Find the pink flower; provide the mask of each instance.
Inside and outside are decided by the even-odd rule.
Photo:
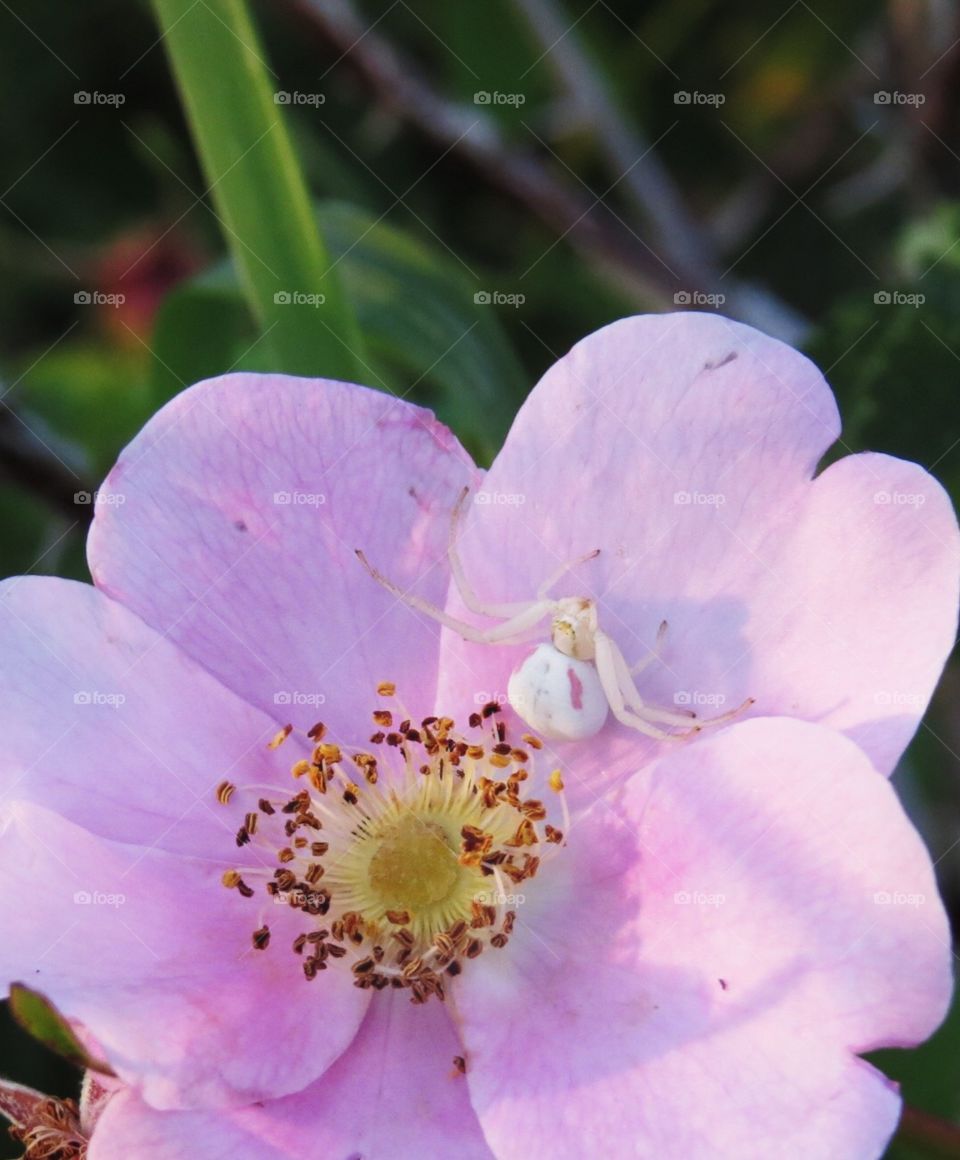
[[[419,408],[344,384],[238,374],[196,386],[165,408],[127,449],[101,491],[88,552],[96,587],[25,577],[0,586],[0,663],[6,668],[0,784],[5,800],[0,866],[5,928],[0,973],[43,991],[90,1030],[131,1090],[111,1099],[96,1128],[90,1156],[498,1155],[658,1152],[668,1155],[878,1154],[897,1120],[897,1096],[855,1053],[921,1041],[942,1018],[950,990],[948,938],[928,859],[888,786],[851,742],[798,716],[847,732],[888,773],[916,727],[953,638],[957,601],[957,525],[941,489],[919,468],[880,456],[854,456],[810,478],[837,431],[834,403],[817,371],[787,347],[719,318],[686,315],[626,320],[586,340],[551,371],[523,410],[503,452],[484,481],[450,434]],[[354,557],[358,547],[398,587],[434,604],[447,604],[450,514],[464,487],[478,488],[461,540],[467,576],[488,600],[526,602],[557,565],[600,548],[556,588],[596,599],[600,624],[631,663],[669,622],[661,658],[637,680],[647,702],[711,715],[753,696],[755,717],[678,745],[609,722],[589,740],[537,749],[510,712],[484,715],[530,647],[465,643],[373,582]],[[289,721],[298,726],[279,749],[265,745]]]
[[[736,725],[663,758],[577,820],[563,853],[529,885],[510,943],[468,962],[451,988],[450,1003],[412,1006],[401,991],[375,994],[353,1043],[325,1074],[300,1092],[265,1104],[216,1112],[154,1110],[132,1089],[108,1103],[94,1134],[88,1160],[223,1158],[254,1160],[354,1155],[375,1158],[665,1155],[669,1157],[879,1156],[898,1119],[896,1088],[854,1054],[885,1044],[910,1045],[929,1033],[946,1011],[950,993],[949,936],[927,855],[887,785],[852,743],[817,725],[765,718]],[[327,995],[291,978],[287,987],[303,986],[328,1014]],[[276,1011],[285,996],[266,994],[263,1001]],[[464,1057],[466,1075],[452,1062]]]

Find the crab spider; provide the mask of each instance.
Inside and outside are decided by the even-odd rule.
[[[583,741],[599,732],[611,712],[617,721],[647,736],[661,740],[690,736],[706,726],[724,723],[754,704],[750,697],[735,709],[711,719],[697,720],[695,712],[679,712],[646,704],[633,679],[657,658],[668,623],[662,621],[653,648],[631,668],[613,639],[599,627],[596,602],[586,597],[551,597],[550,591],[568,571],[599,556],[599,548],[561,566],[542,583],[532,601],[488,604],[480,599],[467,579],[457,548],[457,534],[462,508],[470,490],[464,487],[454,508],[447,553],[453,578],[465,606],[472,612],[501,622],[484,629],[462,621],[429,602],[403,591],[371,565],[360,549],[355,553],[372,578],[403,602],[455,632],[467,641],[491,645],[514,645],[530,639],[530,633],[549,617],[551,622],[551,641],[538,644],[514,670],[508,682],[507,697],[513,709],[537,734],[555,741]]]

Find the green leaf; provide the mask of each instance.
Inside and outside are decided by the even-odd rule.
[[[110,1075],[114,1074],[108,1064],[91,1056],[75,1034],[64,1016],[41,994],[20,983],[13,983],[10,989],[9,1003],[11,1012],[18,1023],[33,1037],[52,1051],[80,1067]]]
[[[500,446],[525,392],[524,372],[500,324],[496,307],[473,300],[478,288],[453,259],[419,239],[377,220],[365,211],[338,203],[323,203],[317,211],[346,288],[365,332],[369,355],[359,380],[431,408],[453,429],[480,462],[489,462]],[[154,338],[155,359],[153,385],[158,403],[199,379],[230,370],[277,370],[263,344],[256,342],[256,332],[229,267],[215,269],[170,293],[159,315]],[[316,307],[318,326],[324,307]]]
[[[500,447],[526,391],[524,373],[499,323],[496,306],[474,300],[479,288],[454,259],[420,239],[388,225],[359,208],[327,202],[319,207],[320,219],[332,253],[341,259],[344,281],[367,336],[371,367],[378,373],[379,386],[431,407],[463,440],[480,460],[488,462]]]
[[[238,285],[229,268],[220,269],[186,283],[167,295],[156,317],[152,347],[155,357],[152,363],[151,388],[157,406],[170,399],[186,386],[234,369],[254,369],[251,360],[257,344],[256,325],[243,299]]]
[[[153,402],[144,367],[147,352],[141,346],[127,350],[103,342],[86,340],[65,343],[38,359],[33,351],[24,358],[29,364],[10,396],[9,401],[41,419],[46,429],[43,436],[70,466],[79,469],[93,481],[99,481],[113,465],[119,451],[151,416]]]
[[[352,311],[339,283],[338,271],[330,264],[312,209],[304,178],[284,118],[282,94],[274,87],[244,0],[153,0],[215,207],[249,304],[272,354],[273,369],[287,373],[357,379],[362,358],[361,337]],[[299,298],[323,295],[323,325],[316,325],[316,312]]]

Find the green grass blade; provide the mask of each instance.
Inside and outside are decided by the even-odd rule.
[[[273,83],[244,0],[152,0],[206,176],[209,193],[238,268],[247,298],[279,372],[356,380],[361,378],[361,339],[356,319],[330,262],[312,210],[307,188],[285,121],[285,106],[274,101],[278,86]],[[323,295],[323,305],[317,308],[315,295]]]

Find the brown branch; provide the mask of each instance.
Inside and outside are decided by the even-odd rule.
[[[298,13],[306,31],[313,29],[364,82],[384,106],[438,145],[463,159],[483,180],[525,208],[559,238],[565,239],[590,265],[622,291],[650,306],[673,306],[677,291],[716,293],[715,273],[708,260],[691,261],[701,237],[684,235],[683,245],[668,245],[661,261],[650,244],[598,200],[586,195],[553,174],[538,155],[506,144],[496,123],[480,106],[470,108],[452,103],[417,74],[416,68],[359,18],[348,0],[288,0],[288,5]],[[796,339],[804,324],[796,314],[764,290],[728,280],[724,288],[731,312],[784,337]],[[658,164],[643,181],[634,180],[633,191],[638,199],[656,187],[660,234],[667,223],[662,206],[674,193]],[[618,141],[618,156],[643,144],[638,136]]]
[[[0,478],[23,488],[40,499],[58,514],[85,526],[92,518],[93,506],[92,502],[77,502],[75,497],[79,492],[89,496],[92,490],[75,472],[60,461],[24,421],[6,404],[0,402]]]

